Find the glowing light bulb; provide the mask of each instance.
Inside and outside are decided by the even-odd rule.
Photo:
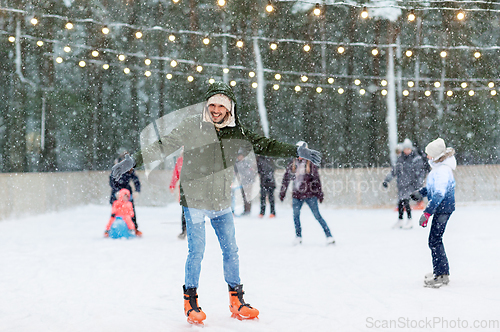
[[[126,59],[125,55],[121,54],[118,56],[119,61],[124,61]]]
[[[317,87],[316,90],[317,93],[320,93],[324,90],[320,87]]]
[[[378,49],[375,48],[374,50],[373,48],[371,52],[373,56],[377,56],[379,53]]]
[[[407,87],[411,87],[409,88],[414,87],[415,83],[412,81],[408,81],[407,85],[409,86]]]
[[[307,44],[303,46],[303,50],[306,52],[309,52],[311,50],[311,46]]]
[[[255,72],[252,71],[251,70],[248,74],[250,78],[251,78],[255,77]]]
[[[199,64],[196,68],[196,69],[198,72],[202,72],[203,71],[203,67],[200,65]]]
[[[345,48],[343,46],[339,46],[337,49],[337,50],[339,54],[343,54],[345,52]]]
[[[361,83],[362,82],[358,79],[357,78],[354,82],[355,85],[360,85]]]
[[[281,79],[281,75],[278,73],[276,74],[274,75],[276,76],[274,76],[276,80],[280,80]]]
[[[431,91],[427,90],[426,90],[424,94],[426,95],[424,96],[430,96],[431,95]]]
[[[169,38],[168,36],[169,41],[174,42],[176,39],[175,35],[169,35]]]
[[[99,56],[99,52],[97,50],[93,50],[95,51],[92,51],[91,55],[94,57],[98,57]]]
[[[63,62],[63,58],[61,57],[57,57],[56,60],[56,62],[60,64],[61,63]]]
[[[300,92],[301,91],[301,87],[297,85],[297,86],[294,87],[294,89],[296,92]]]
[[[233,88],[237,83],[236,81],[232,80],[230,83],[230,84]]]
[[[215,81],[215,79],[211,78],[209,80],[209,84],[213,84]]]
[[[152,61],[149,59],[145,59],[144,63],[145,61],[145,65],[149,66],[150,64],[151,66]]]
[[[104,68],[105,70],[109,69],[109,64],[103,64],[102,68],[103,66],[103,70]]]
[[[409,95],[409,91],[407,90],[403,90],[403,96],[408,96]]]
[[[170,63],[171,68],[172,67],[176,67],[178,64],[176,60],[172,60]]]
[[[244,46],[244,42],[242,40],[238,40],[236,43],[236,45],[238,48],[242,48]]]
[[[251,88],[255,88],[254,89],[258,87],[258,83],[257,82],[253,82],[251,86],[253,87]]]
[[[74,26],[71,22],[67,22],[65,26],[66,29],[69,30],[73,29],[74,27]]]
[[[166,75],[166,77],[169,81],[170,80],[173,78],[173,75],[169,73]]]
[[[135,36],[137,39],[141,39],[143,37],[143,33],[141,31],[137,31],[135,34]]]
[[[328,78],[328,82],[329,84],[333,84],[335,82],[334,78]]]
[[[343,94],[344,93],[344,89],[343,88],[339,88],[338,91],[339,94]]]
[[[407,50],[405,54],[407,57],[411,57],[413,54],[414,53],[410,50]]]
[[[274,84],[273,87],[274,90],[279,90],[280,86],[278,84]]]
[[[408,21],[411,22],[415,21],[416,17],[414,13],[410,13],[407,17]]]
[[[453,97],[453,91],[452,90],[448,90],[447,92],[447,96],[451,97],[452,95]]]
[[[105,27],[102,28],[102,33],[106,35],[109,34],[110,31],[109,28]]]
[[[203,44],[205,45],[209,45],[210,43],[210,39],[207,37],[206,36],[203,40]]]
[[[365,95],[366,94],[366,90],[364,89],[360,89],[359,92],[361,95]]]
[[[271,50],[276,50],[278,46],[276,43],[271,43],[270,46]]]
[[[68,46],[66,46],[62,49],[67,53],[71,52],[71,48]]]
[[[307,82],[308,78],[307,76],[301,76],[302,83],[303,82]]]
[[[384,88],[381,92],[382,95],[385,96],[387,95],[388,91],[385,89]]]
[[[30,20],[30,23],[33,25],[37,25],[38,23],[38,19],[34,17]]]
[[[44,45],[44,42],[40,40],[38,41],[37,42],[37,46],[41,47],[42,46]]]
[[[150,77],[152,73],[150,72],[152,71],[145,71],[144,75],[147,77]]]
[[[441,57],[444,58],[448,56],[446,55],[448,55],[446,51],[441,51],[440,54]]]
[[[436,81],[434,84],[435,87],[438,88],[442,85],[441,84],[439,81]]]
[[[130,69],[128,68],[124,68],[124,72],[125,74],[129,74],[130,73]]]
[[[194,78],[193,76],[188,76],[187,78],[188,82],[193,82]]]

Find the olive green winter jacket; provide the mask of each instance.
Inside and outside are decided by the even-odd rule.
[[[237,159],[238,152],[252,150],[256,154],[274,157],[297,157],[297,149],[295,145],[281,142],[258,135],[244,128],[237,119],[234,127],[215,128],[214,123],[202,121],[202,114],[186,118],[173,130],[167,135],[161,137],[160,140],[149,146],[144,148],[133,155],[137,167],[142,166],[145,161],[150,162],[171,154],[180,148],[184,147],[183,165],[180,179],[181,205],[187,207],[219,211],[231,206],[231,186],[234,176],[234,165]],[[229,93],[219,92],[227,95]]]

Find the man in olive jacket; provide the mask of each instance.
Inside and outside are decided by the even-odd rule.
[[[230,308],[233,317],[240,319],[252,319],[258,316],[259,311],[244,302],[242,286],[240,281],[238,248],[236,244],[234,224],[231,208],[231,185],[234,175],[234,168],[239,151],[277,157],[302,157],[319,165],[321,158],[319,152],[290,144],[281,142],[258,135],[244,128],[238,120],[236,99],[231,88],[223,82],[214,82],[205,94],[205,102],[199,114],[185,118],[176,128],[156,142],[135,153],[132,157],[127,155],[125,160],[113,167],[113,174],[117,177],[131,168],[162,159],[184,146],[184,159],[180,180],[181,204],[184,210],[187,228],[188,252],[185,268],[184,307],[188,322],[201,325],[206,316],[197,303],[197,291],[205,247],[205,217],[209,218],[218,238],[223,254],[224,276],[229,288],[230,296]]]

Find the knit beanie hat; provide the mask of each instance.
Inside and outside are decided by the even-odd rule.
[[[446,153],[446,146],[444,140],[441,138],[437,138],[437,139],[431,142],[427,145],[425,149],[425,153],[434,159],[438,159]]]
[[[411,140],[407,138],[406,138],[402,144],[402,148],[403,150],[408,148],[411,149],[413,148],[413,144]]]
[[[218,94],[211,96],[207,101],[207,105],[213,104],[217,104],[222,105],[229,111],[233,110],[232,109],[232,103],[230,98],[223,94]]]

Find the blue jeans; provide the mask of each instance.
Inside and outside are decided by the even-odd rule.
[[[433,267],[433,272],[435,276],[444,275],[449,275],[449,266],[448,261],[442,239],[446,226],[451,214],[438,214],[433,216],[432,224],[429,235],[428,244],[431,251]]]
[[[301,237],[300,211],[304,202],[309,206],[314,216],[322,227],[327,237],[331,237],[332,236],[329,228],[327,224],[320,214],[318,207],[318,197],[310,197],[312,198],[300,199],[293,198],[293,204],[292,202],[293,211],[293,215],[296,233],[296,237]]]
[[[205,226],[205,215],[209,218],[217,236],[222,250],[223,258],[223,266],[225,281],[233,288],[240,284],[239,271],[239,263],[238,248],[236,244],[233,216],[230,208],[222,211],[214,211],[183,207],[186,223],[188,247],[188,254],[185,267],[185,285],[186,289],[193,288],[198,288],[201,269],[201,264],[204,254],[206,241]]]

